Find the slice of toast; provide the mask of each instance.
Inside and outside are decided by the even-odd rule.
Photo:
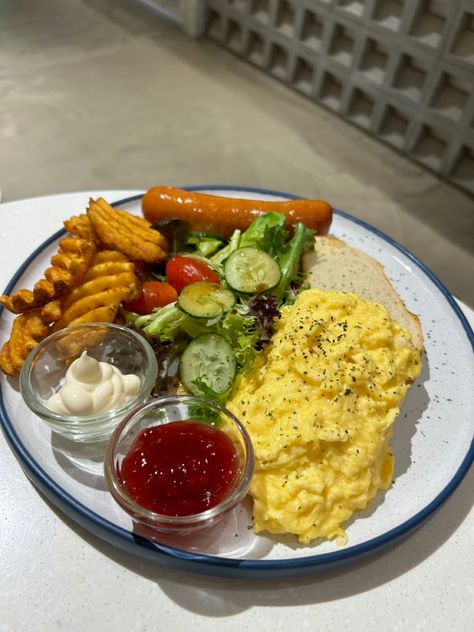
[[[316,240],[316,247],[315,251],[304,256],[304,267],[309,273],[308,279],[311,286],[326,290],[349,292],[354,293],[366,300],[383,305],[395,321],[410,333],[414,345],[420,352],[424,349],[423,336],[419,318],[408,310],[388,279],[381,264],[371,257],[334,237],[318,236]]]

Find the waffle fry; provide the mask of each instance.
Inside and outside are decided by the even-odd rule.
[[[36,303],[34,295],[32,291],[27,289],[22,289],[15,292],[12,296],[2,295],[0,297],[0,303],[9,311],[16,314],[22,313],[36,307]]]
[[[65,237],[58,242],[60,247],[58,252],[51,260],[52,266],[45,271],[45,278],[52,286],[53,290],[52,295],[49,296],[49,300],[59,298],[78,283],[88,268],[96,251],[95,244],[91,241],[76,237]],[[38,290],[37,283],[33,290],[36,298]]]
[[[90,200],[88,210],[88,216],[99,240],[105,247],[122,252],[132,260],[150,263],[159,262],[165,258],[168,247],[167,240],[157,231],[151,228],[151,223],[144,219],[133,215],[123,210],[116,210],[100,197],[97,201]]]
[[[10,352],[10,344],[8,340],[4,344],[0,352],[0,368],[5,374],[13,377],[17,375],[17,373],[14,368],[12,362]]]
[[[41,310],[40,315],[43,323],[48,325],[57,321],[61,317],[62,311],[61,302],[57,299],[47,303]]]
[[[130,262],[126,256],[118,251],[99,251],[95,256],[90,267],[82,279],[80,284],[69,292],[60,306],[61,316],[52,327],[52,331],[56,331],[65,327],[81,323],[98,321],[105,322],[113,322],[120,306],[121,302],[131,300],[139,295],[141,290],[139,281],[135,273],[134,264]]]
[[[0,296],[0,304],[13,313],[18,315],[13,324],[10,338],[0,351],[0,370],[11,376],[18,375],[25,358],[38,342],[50,333],[71,325],[87,322],[114,322],[121,303],[139,296],[141,289],[134,265],[129,258],[142,262],[159,261],[165,257],[168,245],[165,238],[150,228],[150,223],[123,211],[117,211],[101,199],[96,202],[91,200],[92,212],[80,214],[65,220],[64,225],[69,234],[59,241],[59,247],[43,277],[35,283],[33,289],[21,289],[8,296]],[[91,216],[95,216],[99,232],[95,229]],[[107,245],[117,243],[117,249]]]
[[[85,240],[88,241],[95,242],[96,238],[94,230],[87,214],[84,213],[77,216],[74,216],[64,221],[63,225],[70,234]]]
[[[12,376],[16,376],[20,371],[24,361],[30,352],[48,333],[48,327],[43,323],[38,310],[34,310],[17,316],[13,323],[10,339],[4,344],[0,354],[0,367],[5,374]]]
[[[67,236],[60,240],[58,252],[51,259],[51,265],[44,273],[44,278],[35,284],[33,290],[19,290],[9,297],[4,295],[0,297],[0,302],[8,310],[16,314],[20,314],[40,307],[52,300],[59,298],[78,283],[89,266],[96,249],[94,242],[78,237]]]

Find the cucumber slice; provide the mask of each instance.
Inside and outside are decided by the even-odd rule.
[[[225,337],[215,333],[204,333],[192,340],[183,352],[180,363],[180,378],[183,385],[191,394],[224,402],[233,387],[237,369],[236,358],[231,346]]]
[[[236,250],[229,256],[225,263],[224,272],[226,281],[231,288],[239,292],[248,294],[261,293],[277,286],[281,277],[281,271],[279,265],[272,257],[262,250],[254,247],[244,247]]]
[[[207,281],[198,281],[184,287],[178,298],[178,305],[181,310],[193,317],[209,319],[216,317],[229,310],[235,305],[236,299],[232,292],[218,284]]]

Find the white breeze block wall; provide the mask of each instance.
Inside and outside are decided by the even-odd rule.
[[[207,0],[204,7],[204,35],[348,120],[469,192],[474,194],[474,0]]]

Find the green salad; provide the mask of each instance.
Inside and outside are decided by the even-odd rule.
[[[293,302],[297,294],[307,287],[301,265],[303,253],[314,249],[315,233],[300,223],[290,227],[281,213],[271,212],[260,216],[243,232],[236,230],[227,242],[214,234],[193,232],[188,222],[173,220],[159,222],[154,226],[169,239],[170,251],[167,262],[148,272],[143,286],[154,291],[156,300],[144,300],[144,296],[122,307],[122,315],[126,323],[144,335],[153,346],[159,363],[159,376],[153,394],[168,392],[180,382],[189,393],[225,403],[232,390],[237,374],[251,370],[257,356],[271,339],[276,319],[280,317],[280,308]],[[159,301],[160,288],[167,290]]]

